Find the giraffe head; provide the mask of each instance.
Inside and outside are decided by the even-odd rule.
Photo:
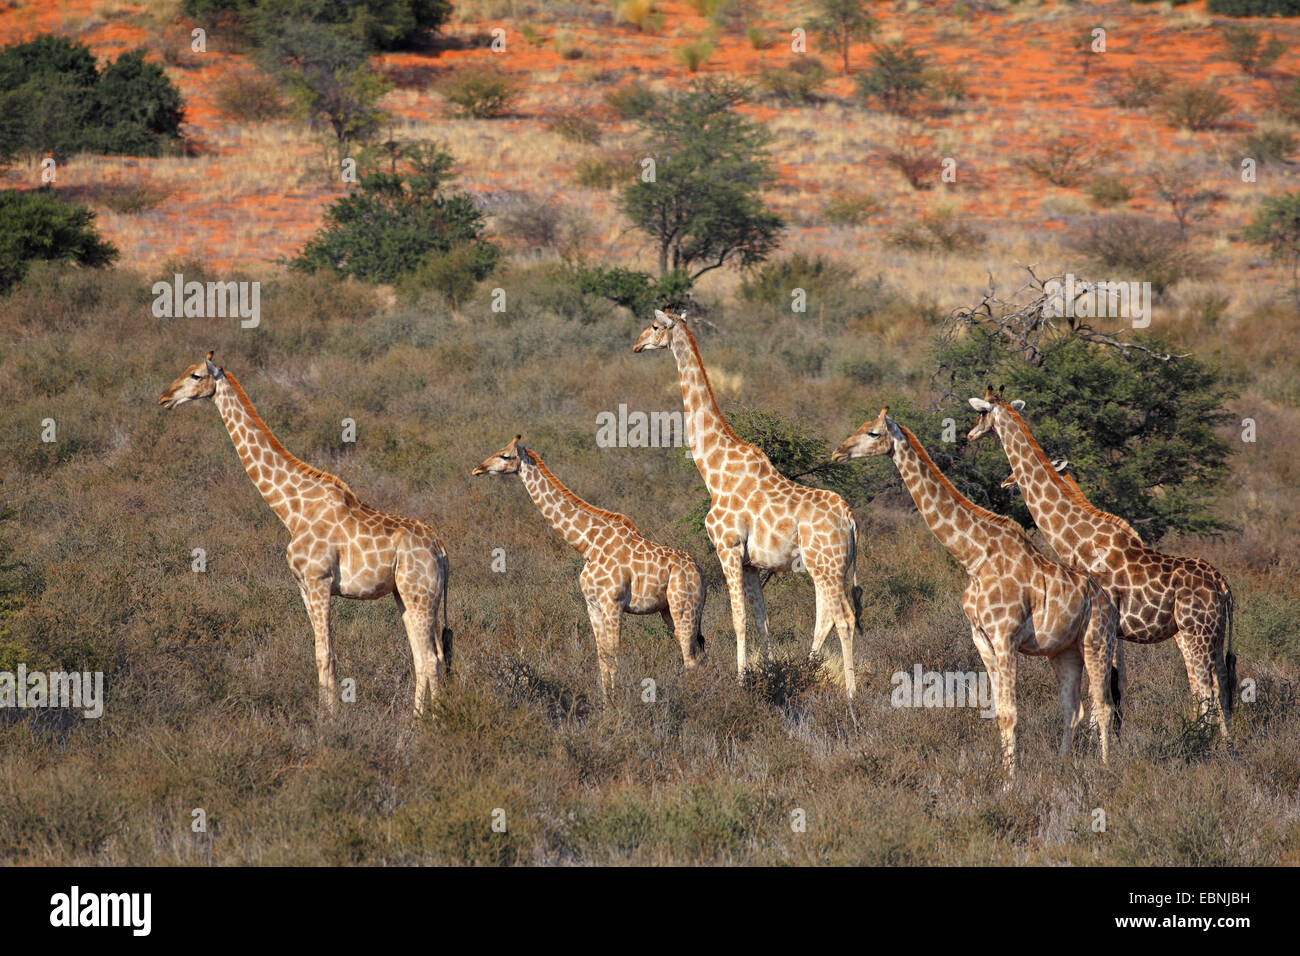
[[[1021,400],[1006,402],[1003,396],[1004,385],[995,393],[991,384],[987,388],[983,399],[971,397],[968,402],[979,414],[967,437],[969,441],[973,441],[987,433],[996,429],[996,414],[999,406],[1007,406],[1017,411],[1023,410],[1025,403]]]
[[[192,365],[159,396],[157,402],[165,408],[171,409],[195,400],[212,398],[216,390],[217,383],[225,374],[223,369],[215,365],[213,361],[214,352],[209,350],[203,362]]]
[[[1064,458],[1056,458],[1051,461],[1051,465],[1056,472],[1066,478],[1073,479],[1074,471],[1073,467],[1068,459]],[[1013,471],[1001,483],[1001,487],[1005,489],[1014,488],[1019,484]]]
[[[641,333],[634,345],[633,352],[638,353],[645,351],[669,348],[671,344],[671,334],[674,327],[680,322],[685,323],[686,312],[682,312],[680,316],[674,317],[661,310],[655,310],[655,317],[650,326]]]
[[[892,455],[895,439],[901,439],[901,434],[892,420],[888,418],[889,407],[885,406],[876,419],[865,422],[832,453],[831,460],[835,462],[845,462],[853,459],[883,455]]]
[[[522,436],[516,435],[512,441],[484,461],[472,471],[473,476],[490,475],[505,475],[518,473],[522,462],[532,463],[532,459],[527,450],[521,443]]]

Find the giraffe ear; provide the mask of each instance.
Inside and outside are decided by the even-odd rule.
[[[987,400],[971,397],[968,401],[972,408],[981,413],[990,411],[992,407],[991,403]]]
[[[666,327],[670,328],[675,325],[677,320],[667,313],[662,310],[656,309],[655,314],[656,319],[663,323]]]
[[[1011,408],[1017,411],[1023,410],[1025,406],[1025,401],[1017,399],[1009,403]]]
[[[214,379],[219,379],[223,376],[224,372],[220,367],[216,366],[212,360],[213,353],[210,351],[205,359],[205,363],[208,374]]]

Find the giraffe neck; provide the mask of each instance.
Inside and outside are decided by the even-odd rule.
[[[692,333],[684,324],[679,322],[672,330],[671,347],[678,369],[685,414],[686,437],[694,460],[707,486],[713,491],[725,483],[726,474],[721,466],[723,456],[708,454],[715,449],[744,445],[731,428],[719,408],[712,390]]]
[[[306,465],[286,451],[266,426],[237,382],[228,372],[218,381],[214,399],[241,461],[250,478],[270,507],[285,525],[289,526],[298,498],[297,492],[304,486],[317,483],[325,476]]]
[[[993,422],[1027,507],[1036,524],[1058,552],[1064,552],[1075,561],[1091,566],[1085,551],[1092,537],[1074,529],[1092,529],[1103,514],[1089,505],[1076,484],[1073,488],[1058,474],[1021,417],[1005,405],[998,404],[995,409]],[[1115,519],[1110,522],[1118,534],[1131,537],[1140,544],[1137,534],[1125,522]]]
[[[987,519],[987,514],[958,492],[940,471],[911,432],[902,426],[892,425],[902,434],[894,436],[892,458],[920,513],[932,532],[944,547],[970,573],[986,559],[990,539],[1003,538],[1009,529]]]
[[[519,475],[540,513],[563,539],[586,557],[595,544],[595,533],[604,523],[603,514],[573,493],[556,478],[534,453],[528,450],[525,457],[521,455]]]

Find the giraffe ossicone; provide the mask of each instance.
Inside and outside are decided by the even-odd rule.
[[[343,480],[298,460],[279,443],[234,377],[216,364],[211,350],[202,361],[187,368],[158,398],[158,404],[170,410],[195,401],[213,399],[248,476],[291,535],[285,554],[313,627],[321,709],[332,714],[338,711],[339,695],[330,628],[330,597],[370,600],[393,594],[405,627],[413,658],[415,684],[413,713],[418,717],[437,694],[440,681],[451,672],[452,636],[447,617],[448,560],[446,551],[433,528],[420,520],[386,514],[360,502]]]
[[[578,580],[586,604],[596,646],[601,689],[607,700],[615,694],[622,613],[638,615],[660,613],[679,643],[686,670],[694,668],[704,649],[702,622],[706,587],[698,564],[688,552],[645,539],[628,517],[592,506],[562,484],[533,450],[522,445],[522,436],[518,436],[475,468],[472,475],[518,475],[542,516],[585,560]]]
[[[831,454],[834,462],[883,455],[893,462],[931,532],[967,573],[968,583],[961,602],[971,627],[971,636],[992,682],[1001,737],[1004,766],[1009,776],[1016,774],[1016,652],[1049,658],[1057,675],[1063,722],[1060,757],[1068,755],[1073,732],[1082,719],[1081,680],[1085,670],[1089,678],[1094,719],[1099,729],[1103,763],[1108,759],[1112,731],[1118,727],[1118,682],[1111,670],[1118,643],[1116,610],[1099,583],[1085,573],[1064,567],[1036,550],[1018,523],[974,505],[948,481],[913,434],[890,418],[887,405],[876,418],[863,424]]]
[[[747,665],[745,607],[747,599],[769,657],[772,651],[764,598],[762,572],[807,569],[817,594],[811,656],[817,655],[833,627],[839,634],[846,692],[851,700],[856,690],[853,640],[859,591],[856,584],[857,526],[848,504],[835,492],[802,485],[780,474],[761,450],[737,437],[717,405],[696,342],[683,317],[656,310],[654,319],[632,346],[636,353],[670,348],[676,361],[683,400],[687,441],[694,461],[711,495],[704,526],[719,558],[727,584],[737,648],[737,670],[742,679]]]

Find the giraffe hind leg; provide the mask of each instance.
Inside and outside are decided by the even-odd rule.
[[[744,594],[748,604],[752,610],[757,630],[764,647],[765,655],[769,661],[773,659],[773,651],[762,582],[759,572],[755,567],[743,567],[742,572],[742,581]]]

